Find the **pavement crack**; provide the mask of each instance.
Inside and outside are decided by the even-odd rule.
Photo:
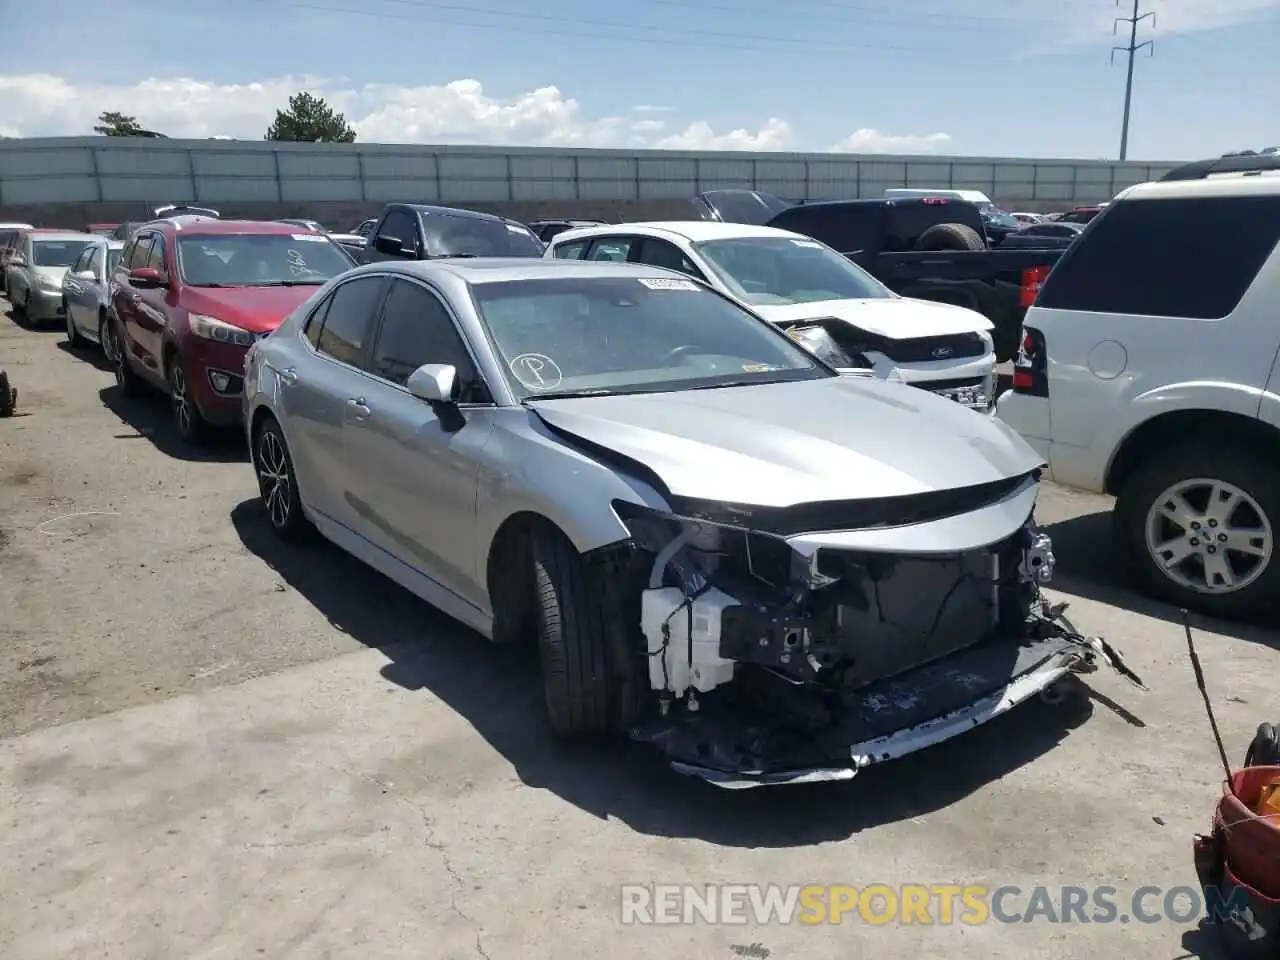
[[[421,806],[414,804],[418,809],[423,821],[426,834],[425,845],[439,854],[444,868],[451,881],[450,908],[460,918],[470,924],[473,930],[475,951],[484,960],[492,960],[483,944],[483,926],[478,920],[462,910],[458,902],[458,894],[465,884],[465,880],[457,870],[443,842],[436,838],[433,818]]]

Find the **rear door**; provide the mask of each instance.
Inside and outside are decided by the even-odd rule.
[[[363,375],[376,316],[381,304],[387,278],[376,274],[356,277],[338,285],[312,312],[302,334],[305,341],[297,368],[278,371],[287,436],[302,492],[310,508],[353,530],[360,524],[348,496],[355,483],[345,451],[344,427],[353,401],[362,395],[369,378]]]
[[[115,310],[120,323],[124,340],[122,348],[128,352],[153,375],[157,375],[158,365],[145,348],[148,338],[143,329],[145,322],[142,312],[142,292],[129,278],[129,271],[147,266],[156,236],[153,232],[136,233],[125,253],[128,257],[127,261],[123,259],[117,272],[118,287],[114,295]]]
[[[171,264],[166,247],[166,236],[157,231],[149,234],[151,242],[146,248],[147,261],[136,263],[140,267],[148,267],[158,272],[166,286],[144,287],[134,286],[134,336],[140,358],[152,370],[163,378],[163,354],[165,337],[170,325],[170,311],[174,297],[168,284],[173,278],[170,273]]]

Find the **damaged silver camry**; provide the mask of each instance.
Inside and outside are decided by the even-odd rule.
[[[730,787],[852,777],[860,769],[957,736],[1101,661],[1139,683],[1104,641],[1079,634],[1039,593],[1055,565],[1050,541],[1033,519],[1042,462],[1003,424],[911,386],[841,375],[763,320],[693,279],[652,266],[569,261],[460,259],[368,265],[327,283],[275,333],[250,349],[245,378],[246,425],[267,517],[283,538],[319,533],[498,643],[538,643],[550,727],[562,737],[629,735],[664,751],[675,769]]]

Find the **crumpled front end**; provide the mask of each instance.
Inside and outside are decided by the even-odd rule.
[[[619,502],[614,505],[650,569],[639,603],[648,681],[656,699],[656,716],[633,729],[633,738],[662,748],[676,769],[730,787],[850,778],[862,767],[910,753],[965,732],[1047,689],[1071,671],[1092,669],[1097,658],[1113,659],[1115,652],[1081,636],[1042,601],[1039,588],[1053,576],[1052,545],[1032,514],[1037,477],[1033,474],[981,488],[875,504],[859,503],[767,510],[687,502],[672,504],[679,516]],[[809,533],[824,519],[830,532]]]

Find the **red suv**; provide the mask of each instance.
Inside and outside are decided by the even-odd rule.
[[[122,392],[131,393],[146,383],[169,394],[175,423],[184,440],[197,441],[212,427],[239,423],[245,356],[250,345],[271,332],[327,280],[353,267],[353,259],[326,236],[279,223],[179,217],[142,224],[126,243],[109,285],[110,316],[104,348]]]

